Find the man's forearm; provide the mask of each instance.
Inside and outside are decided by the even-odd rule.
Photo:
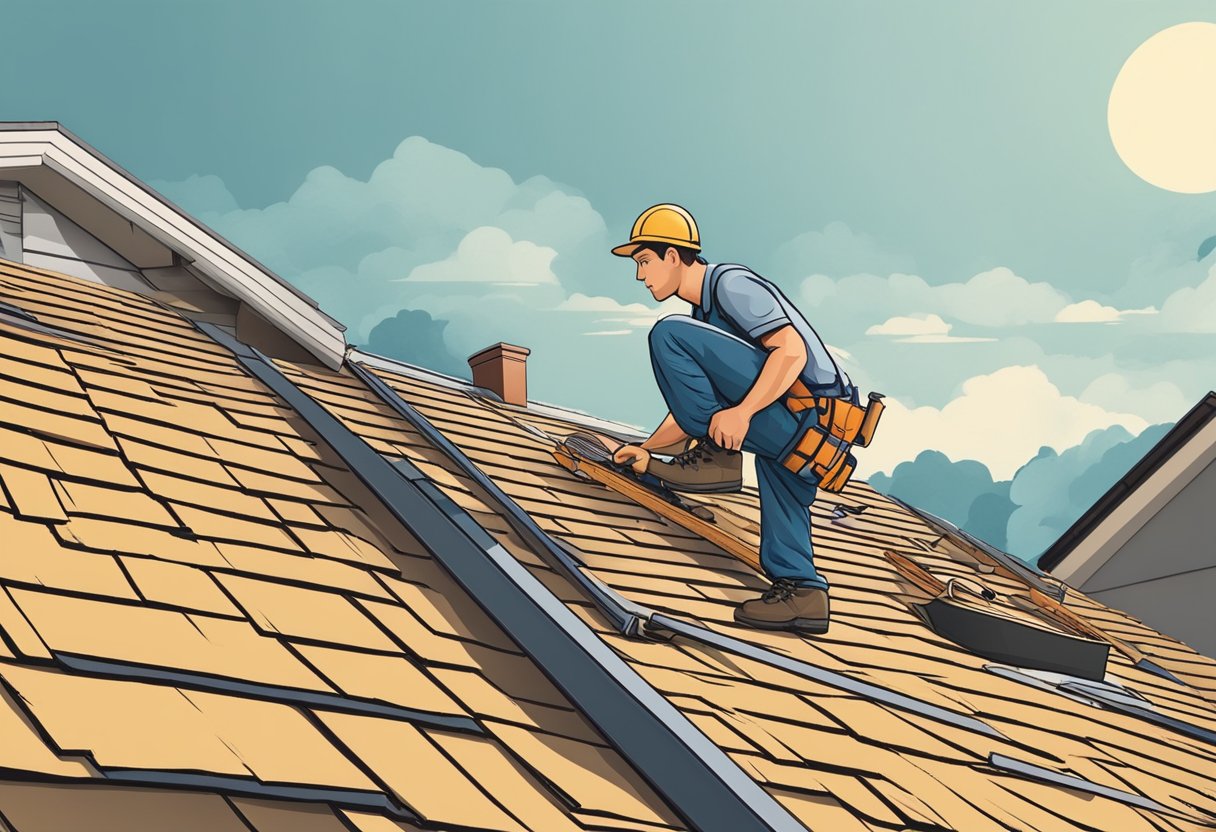
[[[668,413],[660,425],[645,441],[641,443],[641,447],[649,451],[657,451],[686,442],[689,437],[677,424],[672,414]]]
[[[805,351],[779,347],[770,351],[759,375],[746,395],[737,406],[749,415],[753,415],[774,402],[784,394],[793,384],[805,367],[807,358]]]

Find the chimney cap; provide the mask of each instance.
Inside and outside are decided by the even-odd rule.
[[[466,361],[471,365],[480,364],[498,357],[523,360],[532,352],[528,348],[503,342],[499,342],[484,349],[470,356]]]

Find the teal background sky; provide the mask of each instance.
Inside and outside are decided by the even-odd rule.
[[[350,327],[350,340],[417,363],[461,373],[465,356],[499,339],[529,345],[532,395],[645,426],[664,415],[646,357],[645,331],[659,312],[626,263],[607,254],[643,208],[658,201],[678,201],[697,215],[708,259],[748,263],[787,289],[863,389],[887,392],[892,406],[884,442],[861,461],[863,473],[889,472],[927,447],[985,463],[995,480],[1008,480],[1043,448],[1061,453],[1117,431],[1123,443],[1179,417],[1216,383],[1216,278],[1195,251],[1216,229],[1216,196],[1161,191],[1130,172],[1116,155],[1105,123],[1107,99],[1122,63],[1146,38],[1178,22],[1216,20],[1212,2],[1077,0],[1066,2],[541,2],[106,2],[6,3],[0,118],[57,121],[302,287]]]

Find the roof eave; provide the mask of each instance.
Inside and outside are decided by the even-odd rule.
[[[344,327],[320,309],[315,301],[55,122],[0,123],[0,169],[44,166],[83,190],[181,256],[233,297],[239,298],[332,369],[340,368],[346,349]]]

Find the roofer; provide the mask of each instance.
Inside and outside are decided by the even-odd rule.
[[[742,450],[754,453],[761,511],[760,565],[774,584],[759,598],[744,602],[734,611],[737,622],[760,628],[826,632],[829,621],[828,584],[813,566],[809,507],[815,499],[820,478],[805,459],[793,455],[816,420],[814,405],[797,413],[786,397],[794,392],[857,401],[857,392],[808,322],[777,286],[743,265],[709,264],[700,254],[699,232],[692,214],[676,204],[659,204],[644,211],[635,222],[629,242],[611,249],[614,255],[631,258],[637,263],[636,280],[643,281],[658,302],[675,295],[692,304],[692,316],[674,315],[659,320],[648,334],[654,376],[670,411],[659,426],[642,444],[624,445],[615,452],[613,461],[656,476],[676,491],[703,492],[739,491],[742,484]],[[670,462],[652,457],[650,451],[682,449]]]

